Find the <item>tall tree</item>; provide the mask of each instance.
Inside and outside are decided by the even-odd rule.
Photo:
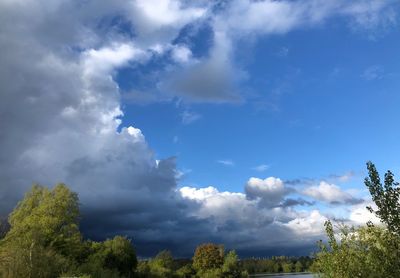
[[[371,207],[367,207],[369,211],[374,212],[381,220],[381,221],[387,225],[388,230],[400,236],[400,192],[399,183],[394,181],[394,176],[391,171],[387,171],[384,176],[384,184],[382,184],[380,179],[379,174],[375,166],[372,162],[367,162],[368,175],[365,179],[365,184],[368,188],[372,197],[372,199],[378,208],[375,210]]]

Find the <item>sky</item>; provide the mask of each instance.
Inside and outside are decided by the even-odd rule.
[[[240,256],[307,255],[316,250],[316,241],[324,238],[323,224],[328,219],[335,219],[349,225],[362,225],[371,219],[377,221],[364,207],[372,203],[363,181],[366,174],[365,162],[372,160],[381,173],[389,169],[397,174],[400,169],[398,110],[400,102],[400,2],[393,0],[302,0],[260,1],[240,0],[224,1],[146,0],[88,1],[60,0],[0,0],[0,215],[6,216],[35,182],[50,187],[61,181],[79,194],[82,214],[81,227],[86,238],[102,239],[119,234],[129,236],[141,257],[151,256],[164,249],[170,249],[176,257],[191,257],[196,244],[207,242],[222,243],[229,249],[236,249]]]

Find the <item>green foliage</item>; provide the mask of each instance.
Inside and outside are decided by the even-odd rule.
[[[333,230],[329,230],[330,225],[326,225],[328,237],[332,238],[327,246],[320,243],[321,250],[317,255],[315,263],[313,266],[313,272],[323,273],[323,277],[332,278],[369,277],[400,277],[400,261],[398,260],[400,253],[400,238],[396,235],[383,228],[370,226],[356,229],[343,226],[339,228],[339,232],[340,242],[333,241],[334,237]]]
[[[193,259],[193,267],[197,270],[201,271],[205,271],[215,269],[219,269],[223,265],[224,261],[224,250],[223,246],[211,243],[208,243],[197,246]]]
[[[300,272],[304,271],[304,269],[303,264],[299,261],[297,261],[294,266],[295,270],[295,272]]]
[[[18,205],[10,215],[9,218],[10,229],[6,235],[1,241],[0,246],[0,270],[3,277],[53,277],[58,273],[73,267],[75,259],[80,254],[81,238],[78,226],[79,208],[77,195],[69,190],[65,185],[59,184],[51,190],[35,184],[32,189]]]
[[[292,272],[299,272],[308,271],[310,266],[313,261],[313,259],[309,257],[293,257],[277,256],[279,257],[265,258],[259,258],[245,259],[240,262],[241,268],[252,274],[259,273],[269,273]]]
[[[188,264],[183,266],[176,271],[176,276],[180,278],[189,278],[194,276],[195,275],[195,271],[191,265],[192,264]]]
[[[380,178],[375,166],[372,162],[367,162],[368,175],[365,179],[365,184],[368,188],[372,197],[372,199],[378,208],[377,210],[374,210],[370,207],[367,208],[372,212],[373,212],[380,218],[382,222],[386,224],[388,229],[392,232],[400,236],[400,192],[399,183],[394,181],[394,174],[390,171],[386,171],[384,178],[384,184],[381,183]]]
[[[152,277],[171,277],[173,276],[173,272],[174,262],[171,252],[164,250],[157,254],[155,258],[149,261],[149,263],[148,263]]]
[[[109,277],[132,277],[137,263],[135,252],[129,240],[123,237],[118,236],[111,240],[99,243],[95,242],[83,241],[79,228],[79,207],[77,194],[71,191],[63,184],[58,184],[51,190],[42,186],[34,185],[31,190],[17,206],[10,215],[8,220],[10,227],[4,238],[0,240],[0,277],[9,278],[20,277],[41,278],[65,276],[102,278]]]
[[[142,277],[152,277],[156,278],[161,277],[185,277],[185,273],[183,268],[180,272],[180,276],[174,273],[175,268],[175,264],[174,259],[170,251],[164,250],[157,254],[154,258],[148,261],[140,261],[137,270],[137,276]]]
[[[121,236],[117,236],[112,239],[109,239],[103,242],[90,242],[89,247],[90,253],[85,262],[81,265],[79,269],[81,273],[89,274],[95,277],[106,277],[105,273],[110,276],[115,277],[132,277],[137,264],[136,254],[129,239]]]
[[[368,223],[367,227],[356,228],[343,226],[339,227],[338,237],[341,238],[339,242],[336,240],[332,223],[330,221],[326,222],[325,227],[328,238],[328,246],[320,242],[320,251],[316,256],[316,260],[313,266],[313,271],[321,273],[324,278],[377,277],[386,277],[390,278],[400,277],[400,231],[400,206],[399,202],[400,192],[397,181],[395,183],[393,174],[389,170],[385,175],[384,183],[382,186],[379,175],[374,165],[370,162],[367,162],[368,176],[365,180],[365,184],[368,188],[377,207],[377,211],[368,206],[370,211],[375,213],[387,227],[375,227],[372,223]]]
[[[166,250],[162,250],[164,251],[159,252],[156,256],[152,262],[155,265],[157,265],[164,268],[171,269],[171,271],[174,267],[174,260],[172,255],[170,251]]]
[[[147,261],[139,261],[137,266],[136,273],[136,277],[142,278],[149,277],[150,277],[150,269],[149,265]]]
[[[286,262],[282,264],[282,269],[284,273],[289,273],[293,271],[294,267],[293,263],[290,262]]]
[[[232,250],[225,256],[224,263],[222,267],[222,276],[225,277],[230,278],[234,278],[247,277],[248,276],[246,271],[242,271],[240,267],[238,257],[235,251],[233,250]]]
[[[219,268],[214,268],[210,269],[202,269],[197,272],[196,277],[201,278],[222,278],[222,270]]]

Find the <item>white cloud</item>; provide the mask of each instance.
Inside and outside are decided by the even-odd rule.
[[[373,65],[365,69],[363,73],[361,75],[362,78],[368,81],[378,80],[383,78],[384,74],[384,70],[382,66],[377,65]]]
[[[146,54],[143,50],[135,48],[133,44],[121,43],[113,43],[113,45],[102,48],[98,50],[92,49],[86,51],[81,55],[83,56],[84,70],[85,74],[101,74],[108,73],[112,70],[127,64],[132,58],[136,60],[144,58]]]
[[[210,187],[204,188],[184,187],[180,189],[181,195],[187,199],[196,201],[199,206],[193,213],[194,216],[212,220],[218,231],[224,233],[224,239],[227,244],[235,243],[236,248],[240,248],[246,246],[251,246],[256,249],[270,248],[278,244],[280,246],[298,246],[304,244],[309,244],[319,238],[323,237],[323,223],[326,218],[316,210],[308,212],[307,211],[297,212],[289,208],[267,208],[259,205],[261,200],[249,200],[244,193],[226,192],[221,192],[214,187]],[[237,237],[241,237],[241,242],[237,242]],[[275,236],[279,233],[279,237]]]
[[[181,115],[182,119],[182,123],[186,125],[189,124],[190,124],[200,119],[201,117],[201,115],[197,113],[189,111],[190,110],[185,110]]]
[[[375,214],[371,213],[366,207],[369,206],[375,209],[377,208],[375,204],[371,201],[366,201],[359,204],[355,205],[350,208],[350,212],[349,219],[351,221],[356,225],[364,225],[368,222],[370,221],[375,224],[379,224],[381,223],[379,219],[380,218],[377,218]]]
[[[327,202],[332,204],[336,204],[343,203],[341,204],[352,203],[359,203],[360,199],[353,197],[350,193],[343,191],[336,185],[328,183],[322,180],[318,186],[314,186],[308,187],[303,190],[303,194],[304,194],[313,198],[320,201]]]
[[[303,215],[300,215],[294,219],[285,224],[288,227],[298,236],[301,238],[305,237],[305,235],[312,236],[312,235],[317,236],[322,236],[323,224],[329,219],[324,216],[317,210],[313,210],[310,212],[308,212]]]
[[[270,167],[269,165],[265,164],[261,164],[253,168],[255,170],[261,172],[263,172],[269,169]]]
[[[190,7],[182,4],[182,1],[176,0],[166,0],[162,1],[152,0],[138,0],[136,1],[128,1],[128,5],[127,9],[129,18],[133,23],[142,43],[148,46],[160,43],[168,43],[176,37],[183,26],[198,19],[205,15],[206,9],[202,7]]]
[[[186,63],[190,61],[192,57],[192,53],[190,49],[186,46],[182,45],[177,45],[179,46],[175,46],[172,51],[172,56],[173,60],[179,63]]]
[[[251,200],[256,199],[260,199],[262,204],[268,207],[272,207],[280,205],[284,198],[290,191],[289,189],[285,187],[283,182],[281,179],[273,177],[269,177],[265,179],[261,179],[253,177],[251,177],[247,182],[245,186],[245,190],[247,198]]]
[[[217,163],[227,166],[233,166],[235,165],[234,161],[227,159],[225,160],[218,160]]]

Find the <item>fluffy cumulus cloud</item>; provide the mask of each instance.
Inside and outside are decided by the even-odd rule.
[[[306,205],[305,200],[288,198],[289,190],[278,178],[252,179],[245,185],[245,193],[221,192],[214,188],[177,187],[179,173],[176,169],[175,158],[157,160],[140,129],[132,126],[122,126],[122,90],[115,81],[119,68],[144,65],[162,56],[172,64],[164,69],[169,80],[157,80],[158,88],[167,88],[166,95],[178,96],[189,101],[241,101],[240,97],[231,80],[245,78],[245,74],[232,63],[235,41],[244,36],[287,32],[299,26],[323,21],[332,13],[340,13],[355,18],[357,23],[381,24],[379,15],[388,6],[383,4],[363,5],[364,1],[347,3],[343,1],[233,1],[225,5],[201,0],[196,3],[175,0],[161,1],[122,0],[112,1],[84,1],[2,0],[0,4],[0,120],[0,213],[7,214],[33,182],[50,185],[63,181],[80,195],[83,214],[82,224],[86,237],[102,237],[123,234],[133,237],[141,255],[153,254],[160,248],[169,248],[185,256],[201,241],[219,241],[244,251],[262,251],[282,248],[311,246],[321,233],[316,230],[325,219],[319,212],[294,210],[295,205]],[[211,48],[204,57],[194,57],[189,44],[175,44],[175,40],[186,27],[201,24],[204,20],[209,20],[213,37]],[[335,187],[328,185],[309,190],[308,195],[318,200],[334,202],[339,198],[350,199],[345,193],[342,197]],[[183,115],[187,124],[199,117],[192,113]],[[326,190],[337,197],[326,196]],[[348,9],[338,9],[346,4]]]
[[[322,180],[318,186],[313,186],[306,188],[303,192],[304,194],[309,196],[317,200],[325,202],[332,204],[336,204],[340,203],[345,204],[356,204],[362,202],[362,199],[356,198],[349,193],[340,189],[337,185],[328,183]]]
[[[221,240],[229,247],[238,249],[243,254],[253,255],[268,251],[273,252],[279,248],[280,252],[298,253],[298,251],[305,252],[310,251],[317,238],[323,237],[322,229],[325,218],[317,211],[305,212],[307,211],[297,211],[288,207],[271,207],[260,206],[260,199],[248,199],[246,194],[231,192],[220,192],[214,187],[210,187],[204,188],[184,187],[180,189],[181,196],[188,200],[194,201],[198,206],[197,210],[192,211],[192,215],[201,219],[207,219],[214,228],[213,232],[222,236]]]
[[[282,201],[285,195],[289,193],[290,189],[285,187],[281,179],[273,177],[270,177],[265,179],[261,179],[252,177],[249,180],[246,185],[245,190],[247,197],[252,200],[255,199],[260,199],[265,206],[272,207],[279,205]]]

